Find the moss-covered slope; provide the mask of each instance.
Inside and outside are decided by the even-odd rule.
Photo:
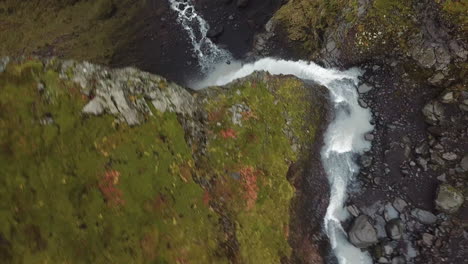
[[[288,243],[290,203],[295,191],[286,179],[287,170],[314,141],[316,128],[323,121],[319,113],[325,109],[323,102],[314,101],[314,89],[292,77],[274,77],[264,74],[257,74],[223,88],[211,88],[195,95],[159,77],[132,69],[112,70],[86,63],[43,61],[34,59],[0,63],[0,229],[0,258],[8,263],[276,263],[291,257],[291,249]]]
[[[131,38],[133,31],[139,27],[141,22],[135,21],[136,13],[145,6],[146,1],[116,0],[98,0],[94,1],[74,0],[32,0],[24,1],[6,0],[0,2],[0,56],[36,55],[47,56],[53,55],[108,64],[117,49],[124,47]]]

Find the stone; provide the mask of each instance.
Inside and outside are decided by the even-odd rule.
[[[393,248],[392,243],[385,243],[383,246],[383,253],[388,256],[392,254],[394,251],[394,246]]]
[[[382,182],[382,181],[381,177],[375,177],[373,181],[376,185],[380,185]]]
[[[425,232],[422,236],[422,238],[423,244],[429,247],[431,247],[433,243],[434,237],[433,235],[426,233]]]
[[[387,237],[386,228],[385,230],[386,223],[385,218],[380,215],[375,215],[374,218],[375,222],[374,226],[376,230],[378,239],[386,239]]]
[[[460,167],[465,171],[468,171],[468,154],[466,155],[462,158],[462,159],[460,163]]]
[[[372,164],[373,158],[370,156],[366,155],[362,155],[360,159],[360,162],[363,167],[370,167]]]
[[[368,104],[362,99],[360,98],[358,101],[359,105],[364,108],[368,108]]]
[[[406,264],[405,258],[400,256],[396,257],[395,256],[392,260],[391,264]]]
[[[360,212],[358,208],[356,208],[358,207],[354,205],[350,205],[346,207],[348,211],[352,216],[357,217],[359,216]]]
[[[86,104],[82,111],[86,114],[99,115],[103,114],[104,110],[104,102],[100,97],[96,97]]]
[[[435,74],[435,75],[428,79],[429,83],[433,85],[437,85],[441,83],[442,80],[444,80],[445,76],[443,73],[439,72]]]
[[[416,59],[422,67],[429,68],[433,66],[436,62],[436,58],[435,53],[433,48],[428,48],[423,50],[422,50],[418,57],[414,59]]]
[[[437,177],[437,181],[438,180],[442,182],[446,182],[447,181],[446,176],[446,174],[445,173],[441,174],[441,175]]]
[[[436,101],[432,101],[424,106],[422,112],[426,119],[426,121],[430,124],[434,125],[438,123],[442,120],[443,120],[444,112],[442,107],[440,103]]]
[[[411,211],[411,215],[417,219],[420,222],[428,225],[435,224],[437,220],[437,218],[435,215],[428,211],[417,208]]]
[[[378,263],[390,263],[390,262],[387,258],[383,257],[381,257],[378,259]]]
[[[375,244],[378,242],[376,230],[370,222],[369,217],[365,215],[362,215],[356,218],[348,234],[349,236],[350,242],[359,248],[366,248]]]
[[[4,72],[6,68],[6,67],[10,61],[10,58],[8,57],[3,57],[1,58],[0,59],[0,73]]]
[[[468,51],[465,50],[462,46],[463,45],[458,44],[456,40],[451,40],[449,44],[450,49],[459,57],[465,60],[467,60],[466,59],[468,55]]]
[[[374,139],[374,135],[371,133],[366,133],[364,137],[366,141],[373,141]]]
[[[407,203],[407,202],[402,199],[397,197],[393,202],[393,206],[398,212],[403,213],[405,208],[406,208],[408,204]]]
[[[45,86],[43,82],[39,82],[37,85],[37,89],[39,93],[43,93],[45,90]]]
[[[386,226],[386,230],[388,237],[394,240],[399,240],[402,238],[403,234],[403,225],[400,219],[393,219],[388,222]]]
[[[463,194],[458,190],[452,186],[447,184],[444,184],[438,187],[437,197],[435,201],[437,211],[438,210],[450,214],[456,213],[463,203],[464,199]]]
[[[420,155],[424,155],[428,154],[429,150],[429,146],[427,142],[425,140],[424,142],[420,144],[420,145],[415,148],[415,153]]]
[[[326,47],[327,51],[331,52],[332,51],[336,48],[336,42],[333,40],[331,39],[327,42]]]
[[[386,203],[384,209],[384,217],[386,221],[391,221],[389,220],[395,219],[399,217],[399,214],[397,210],[393,207],[391,203]]]
[[[454,101],[454,96],[453,92],[448,92],[442,96],[442,100],[440,100],[444,103],[453,103]]]
[[[362,94],[366,93],[372,90],[372,87],[369,85],[365,83],[361,84],[358,88],[358,92]]]
[[[451,152],[447,152],[442,154],[442,158],[448,161],[453,161],[457,159],[458,157],[455,153]]]
[[[429,170],[428,169],[428,161],[425,159],[421,157],[419,157],[418,159],[417,157],[417,162],[420,167],[425,171]]]

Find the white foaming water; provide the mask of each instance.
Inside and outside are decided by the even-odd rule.
[[[364,134],[374,129],[370,123],[371,117],[370,111],[359,106],[356,87],[360,73],[358,70],[340,71],[323,68],[313,63],[302,61],[290,61],[265,58],[251,64],[242,65],[236,61],[226,65],[225,61],[232,61],[232,57],[229,52],[216,46],[207,36],[209,27],[205,20],[195,12],[193,4],[188,0],[169,0],[172,9],[178,13],[178,20],[190,37],[195,53],[204,73],[208,73],[205,79],[196,83],[192,88],[199,89],[216,85],[224,85],[235,80],[249,75],[256,71],[266,71],[274,75],[293,75],[304,80],[311,80],[328,88],[335,110],[335,117],[332,123],[328,127],[324,138],[325,144],[321,152],[322,161],[330,183],[330,200],[324,220],[325,230],[330,240],[331,245],[340,264],[373,264],[370,256],[352,245],[348,240],[346,233],[340,223],[350,217],[344,207],[347,197],[347,187],[353,180],[359,169],[354,160],[356,155],[370,148],[370,143],[364,140]]]
[[[220,48],[210,40],[207,36],[209,29],[209,25],[196,11],[194,6],[190,0],[169,0],[170,6],[178,15],[178,21],[187,33],[191,41],[193,48],[193,50],[204,73],[210,72],[216,64],[223,62],[231,61],[233,56],[227,51]]]
[[[335,254],[340,264],[371,264],[372,260],[370,256],[354,246],[348,241],[346,233],[340,223],[349,216],[344,206],[347,196],[347,187],[357,173],[359,169],[354,160],[357,155],[370,148],[370,143],[364,139],[364,135],[374,128],[370,123],[371,117],[370,111],[359,106],[356,87],[360,73],[358,70],[341,71],[323,68],[313,63],[302,61],[290,61],[265,58],[254,63],[245,65],[235,64],[231,65],[227,68],[223,67],[209,75],[206,79],[198,84],[198,88],[214,85],[223,85],[251,74],[256,71],[266,71],[274,75],[293,75],[304,80],[311,80],[327,87],[330,92],[335,111],[335,118],[328,128],[324,138],[325,143],[321,153],[322,161],[329,180],[331,192],[329,204],[324,221],[325,229]]]

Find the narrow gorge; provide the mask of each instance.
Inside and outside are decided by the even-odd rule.
[[[466,1],[446,0],[401,1],[397,0],[268,0],[110,0],[88,1],[29,0],[21,2],[6,0],[0,3],[0,248],[0,263],[208,263],[361,264],[386,263],[397,264],[466,263],[468,257],[468,169],[467,10]]]

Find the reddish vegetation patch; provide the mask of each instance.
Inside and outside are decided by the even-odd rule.
[[[243,120],[247,120],[245,121],[252,119],[258,120],[259,119],[257,115],[251,111],[245,111],[241,113],[241,114],[243,118]]]
[[[247,204],[247,208],[249,209],[253,208],[257,199],[258,193],[257,178],[257,174],[253,167],[248,166],[250,167],[245,167],[240,170],[240,173],[242,181],[243,186],[245,190],[244,198],[246,199]]]
[[[104,176],[100,180],[98,185],[100,190],[109,206],[115,207],[116,206],[122,206],[126,203],[125,202],[122,197],[122,192],[116,186],[118,185],[120,174],[121,173],[115,170],[109,170],[107,171],[106,171]]]
[[[213,111],[208,113],[208,120],[211,122],[218,122],[222,120],[225,114],[226,113],[222,110],[217,110],[219,111]]]
[[[208,206],[211,199],[209,192],[206,189],[203,196],[203,203],[207,206]]]
[[[237,134],[235,130],[231,129],[226,129],[228,130],[223,130],[221,131],[221,135],[224,139],[231,138],[235,138],[233,139],[237,138]]]

